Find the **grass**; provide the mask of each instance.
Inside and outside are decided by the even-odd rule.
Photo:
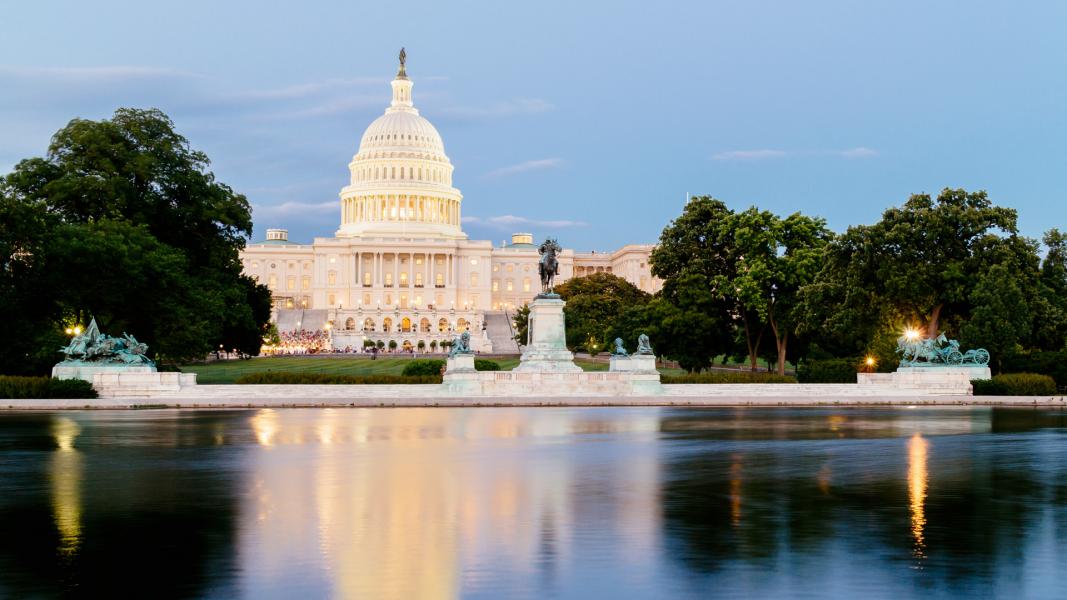
[[[231,360],[192,365],[181,366],[182,372],[197,373],[197,382],[201,384],[232,384],[240,376],[268,371],[279,372],[360,376],[383,375],[400,375],[410,358],[381,357],[376,360],[364,357],[323,357],[309,356],[307,357],[260,357],[247,360]],[[579,358],[574,362],[587,371],[606,371],[609,366],[607,362],[599,362]],[[520,362],[517,358],[495,358],[491,359],[500,364],[502,370],[511,370]],[[441,358],[441,355],[422,355],[428,358]]]

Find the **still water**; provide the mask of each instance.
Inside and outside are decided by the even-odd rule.
[[[534,408],[105,411],[0,414],[0,597],[379,598],[415,598],[996,597],[1067,597],[1067,414],[1052,410],[936,409],[790,409]]]

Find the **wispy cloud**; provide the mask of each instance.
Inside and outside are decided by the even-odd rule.
[[[385,79],[367,77],[365,78],[332,78],[317,82],[311,82],[280,87],[271,89],[236,91],[228,96],[235,99],[260,100],[275,100],[298,99],[317,95],[339,89],[377,85],[384,85]]]
[[[788,151],[775,149],[738,150],[720,152],[711,156],[712,160],[721,161],[756,161],[797,157],[833,156],[851,159],[869,158],[878,156],[878,152],[870,148],[861,146],[843,150]]]
[[[316,203],[311,203],[291,201],[275,205],[253,205],[253,213],[258,216],[282,217],[297,216],[304,216],[316,214],[325,214],[330,212],[339,210],[339,205],[337,201],[328,201]]]
[[[788,155],[786,151],[771,149],[759,149],[757,150],[736,150],[717,153],[712,156],[712,160],[723,161],[752,161],[782,158]]]
[[[495,169],[483,175],[482,179],[491,179],[505,177],[526,172],[550,169],[561,167],[564,163],[563,159],[559,158],[546,158],[526,161],[516,164]]]
[[[504,118],[513,116],[543,113],[555,109],[554,105],[544,100],[537,98],[520,98],[484,106],[457,106],[441,108],[438,113],[447,117],[476,120]]]
[[[325,117],[359,111],[382,106],[384,103],[380,94],[366,94],[364,95],[350,95],[321,102],[310,106],[279,111],[257,115],[256,118],[266,120],[276,120],[303,119]]]
[[[177,77],[186,78],[199,78],[204,76],[196,73],[169,68],[120,65],[118,66],[79,67],[0,67],[0,75],[28,78],[73,81],[106,81],[169,78]]]
[[[865,147],[856,147],[854,148],[845,150],[838,153],[845,158],[869,158],[878,156],[878,152],[873,149]]]
[[[538,220],[509,214],[500,216],[484,217],[466,216],[461,219],[464,224],[482,225],[504,230],[516,227],[539,227],[562,228],[583,227],[587,226],[587,222],[575,220]]]

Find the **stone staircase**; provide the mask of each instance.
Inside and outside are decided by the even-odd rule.
[[[520,354],[519,346],[515,340],[510,317],[506,311],[486,311],[484,315],[485,328],[493,349],[493,354]]]

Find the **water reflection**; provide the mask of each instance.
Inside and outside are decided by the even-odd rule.
[[[241,525],[240,547],[243,563],[257,566],[241,585],[253,597],[289,589],[294,569],[301,571],[301,586],[313,579],[316,592],[333,597],[456,598],[463,589],[522,596],[524,589],[551,589],[557,576],[570,569],[576,557],[574,532],[597,522],[603,529],[598,538],[626,539],[626,544],[612,547],[596,539],[602,554],[615,555],[609,563],[631,565],[630,578],[640,578],[648,556],[657,554],[660,530],[658,458],[654,448],[659,426],[657,411],[606,420],[586,411],[485,409],[461,411],[408,409],[404,410],[329,410],[282,414],[262,410],[249,418],[257,443],[286,453],[262,452],[249,455],[247,469],[250,495]],[[625,462],[587,450],[584,458],[568,447],[588,435],[626,436]],[[490,574],[503,568],[516,576],[504,582]]]
[[[1067,597],[1067,421],[1059,411],[907,409],[359,409],[222,411],[116,411],[0,415],[0,597],[129,596],[213,598],[367,597],[386,598],[695,597],[837,597],[990,596],[1010,589],[1024,596]]]
[[[54,421],[52,430],[56,445],[49,467],[53,516],[59,536],[58,554],[67,558],[76,554],[81,537],[81,483],[83,467],[81,454],[74,448],[74,441],[80,431],[80,427],[71,418],[59,417]]]
[[[924,533],[926,522],[924,504],[925,504],[928,481],[927,468],[927,449],[929,444],[917,431],[908,442],[908,483],[909,501],[911,516],[911,530],[914,541],[914,548],[913,553],[916,558],[925,558],[926,547]]]

